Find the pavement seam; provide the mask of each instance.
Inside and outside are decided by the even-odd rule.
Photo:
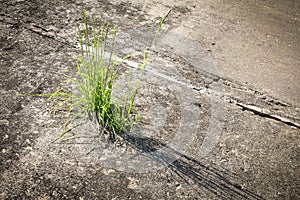
[[[292,127],[294,127],[300,129],[300,124],[299,124],[288,119],[274,114],[270,114],[270,111],[265,109],[260,108],[256,106],[244,104],[245,103],[236,103],[236,105],[240,107],[244,110],[250,111],[256,115],[267,118],[275,120],[283,123]]]
[[[241,100],[235,100],[229,96],[227,95],[223,95],[222,92],[217,92],[204,87],[197,87],[191,84],[178,80],[175,78],[159,72],[153,67],[148,65],[148,68],[144,70],[147,73],[151,73],[151,74],[167,80],[178,84],[194,90],[198,91],[202,94],[209,96],[212,94],[216,97],[220,98],[221,100],[225,100],[225,102],[229,103],[233,103],[237,106],[242,108],[243,110],[247,110],[261,117],[263,117],[275,120],[283,123],[292,127],[294,127],[300,129],[300,124],[289,119],[287,117],[292,118],[292,117],[287,114],[286,114],[286,118],[276,114],[272,114],[271,110],[270,110],[266,108],[261,108],[257,106],[251,105],[245,104],[247,103],[242,103]],[[138,69],[139,64],[135,62],[131,61],[125,61],[126,64],[133,68]],[[287,106],[288,105],[279,101],[279,104],[283,106]],[[218,76],[219,78],[216,82],[223,78]],[[122,60],[121,58],[117,58],[118,60]],[[255,92],[257,92],[256,89]],[[263,94],[262,92],[261,95]]]

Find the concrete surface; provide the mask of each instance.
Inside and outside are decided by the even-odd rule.
[[[125,1],[75,1],[34,1],[11,0],[1,1],[0,16],[0,87],[1,96],[0,101],[0,199],[299,199],[299,145],[300,112],[299,107],[299,1],[232,1],[228,0],[208,1],[163,1],[153,0],[146,2],[138,0]],[[20,94],[35,94],[52,92],[63,84],[64,74],[73,75],[77,52],[76,24],[82,23],[82,9],[87,11],[89,22],[94,18],[101,23],[109,21],[118,26],[118,38],[116,46],[120,56],[130,53],[137,54],[128,68],[140,60],[143,49],[150,47],[157,23],[170,8],[171,13],[164,26],[149,59],[149,63],[137,101],[137,108],[144,116],[137,133],[123,136],[128,145],[116,147],[100,142],[90,154],[86,154],[94,145],[90,134],[94,134],[89,125],[83,125],[78,130],[84,137],[69,142],[51,143],[58,135],[65,116],[63,112],[48,115],[52,108],[43,98],[17,96]]]

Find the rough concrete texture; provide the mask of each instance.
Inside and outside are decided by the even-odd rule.
[[[299,138],[300,129],[299,108],[299,52],[300,2],[295,0],[265,1],[236,1],[214,0],[164,1],[152,0],[147,2],[138,0],[118,1],[91,0],[45,1],[2,0],[0,11],[0,94],[0,199],[282,199],[300,199]],[[143,49],[150,47],[158,22],[170,8],[172,10],[150,55],[147,69],[137,101],[137,108],[145,116],[136,134],[125,135],[126,145],[113,147],[103,142],[95,144],[88,134],[93,134],[89,126],[83,126],[76,131],[86,136],[69,142],[50,143],[62,132],[59,128],[65,118],[64,112],[49,114],[52,108],[43,98],[18,96],[18,94],[39,94],[52,92],[64,82],[63,74],[74,75],[77,50],[76,25],[82,23],[82,11],[86,10],[90,23],[93,17],[100,24],[109,21],[118,27],[117,50],[120,56],[132,53],[137,55],[132,62],[140,60]],[[86,154],[92,147],[96,147],[90,154]]]

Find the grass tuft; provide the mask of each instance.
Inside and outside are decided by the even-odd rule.
[[[69,90],[66,88],[59,89],[51,94],[39,94],[31,96],[48,97],[47,101],[52,101],[55,105],[54,110],[63,107],[67,107],[66,111],[70,117],[63,125],[63,131],[55,141],[60,140],[68,140],[74,138],[74,136],[67,138],[63,137],[75,127],[79,126],[74,124],[75,120],[81,116],[86,115],[92,122],[95,118],[100,129],[99,136],[104,136],[110,141],[115,142],[119,134],[130,131],[134,125],[138,122],[138,118],[135,112],[135,100],[138,93],[145,70],[147,59],[147,53],[144,51],[144,58],[142,63],[138,68],[139,73],[137,82],[134,86],[133,73],[131,68],[129,72],[129,89],[128,96],[118,96],[113,98],[114,93],[117,88],[115,84],[117,79],[126,74],[123,71],[125,61],[129,59],[131,55],[126,56],[120,61],[113,55],[113,51],[117,33],[116,27],[111,28],[109,23],[104,24],[98,31],[95,20],[90,30],[88,23],[86,14],[84,11],[83,16],[84,27],[82,31],[78,25],[78,37],[81,51],[77,58],[76,65],[76,76],[68,81],[76,88],[76,92],[64,92]],[[154,39],[158,36],[162,26],[170,12],[170,10],[159,24]],[[110,42],[112,50],[108,51],[108,42]]]

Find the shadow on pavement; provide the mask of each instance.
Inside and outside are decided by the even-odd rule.
[[[224,171],[224,169],[218,169],[214,167],[205,165],[204,164],[173,149],[162,143],[157,140],[151,138],[135,136],[127,134],[120,135],[127,144],[139,151],[143,154],[149,157],[153,160],[161,164],[166,165],[169,169],[175,173],[180,177],[188,184],[199,194],[201,189],[204,189],[222,198],[229,199],[263,199],[262,197],[256,194],[229,180],[228,177],[233,176],[228,171]]]

